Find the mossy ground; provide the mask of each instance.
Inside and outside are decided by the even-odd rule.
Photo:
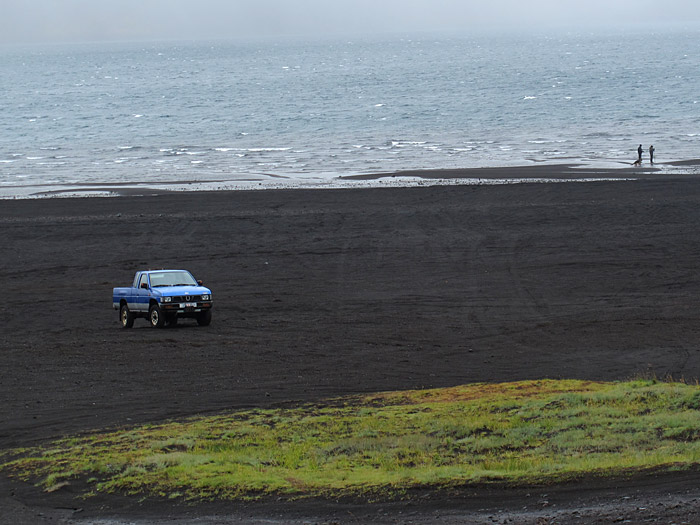
[[[700,462],[700,386],[645,380],[617,383],[542,380],[499,384],[479,384],[432,390],[392,392],[332,400],[325,404],[307,405],[292,409],[250,410],[67,438],[38,448],[7,451],[0,457],[0,469],[9,474],[38,482],[48,492],[80,478],[88,488],[87,496],[97,492],[114,492],[194,500],[252,498],[276,493],[293,497],[341,495],[387,497],[415,487],[441,488],[494,482],[511,484],[554,483],[574,478],[692,467]]]

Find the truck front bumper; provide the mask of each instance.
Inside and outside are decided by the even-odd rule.
[[[160,307],[163,312],[167,314],[175,314],[179,315],[196,314],[208,310],[212,308],[212,302],[199,302],[197,303],[160,303]]]

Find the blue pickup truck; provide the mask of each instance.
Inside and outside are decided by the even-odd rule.
[[[203,286],[201,281],[197,281],[188,270],[150,270],[136,272],[132,287],[119,287],[113,289],[113,308],[119,311],[119,318],[123,328],[131,328],[136,317],[146,318],[152,327],[161,328],[166,324],[175,325],[179,318],[194,318],[200,326],[208,326],[211,321],[212,297],[211,290]]]

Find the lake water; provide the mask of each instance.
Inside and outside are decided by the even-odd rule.
[[[700,30],[665,30],[657,32],[495,36],[423,35],[308,41],[129,43],[0,47],[0,194],[13,196],[54,185],[97,183],[151,183],[176,184],[191,181],[225,181],[229,184],[332,184],[338,176],[415,169],[530,165],[538,163],[582,163],[589,166],[618,167],[634,161],[638,144],[655,145],[658,162],[700,158]]]

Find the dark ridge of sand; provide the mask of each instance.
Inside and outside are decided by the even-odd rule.
[[[678,166],[682,167],[691,166],[700,166],[700,159],[690,159],[686,160],[682,160],[669,162],[666,164],[673,166]]]
[[[0,226],[3,326],[0,337],[4,359],[0,374],[0,449],[36,444],[71,433],[150,422],[252,406],[277,406],[363,392],[543,378],[625,379],[649,375],[697,380],[700,376],[700,277],[700,177],[663,178],[652,176],[632,181],[484,186],[438,186],[418,188],[172,193],[143,197],[17,200],[0,203]],[[509,515],[522,524],[557,518],[556,523],[594,523],[629,514],[633,521],[697,516],[698,475],[693,473],[629,481],[610,481],[565,488],[532,489],[529,494],[471,489],[450,494],[424,494],[412,501],[390,505],[335,504],[331,502],[269,502],[184,508],[172,503],[106,497],[76,502],[70,488],[45,495],[19,482],[0,478],[0,513],[22,523],[114,517],[124,521],[218,516],[213,523],[310,521],[364,523],[479,523]],[[153,330],[139,319],[132,330],[121,330],[111,306],[111,288],[128,284],[135,270],[150,267],[186,267],[214,290],[215,308],[212,326],[203,329],[186,320],[173,329]]]
[[[500,179],[544,179],[577,180],[589,178],[622,179],[632,176],[653,174],[659,171],[659,165],[651,165],[633,166],[632,163],[622,165],[618,168],[600,168],[590,167],[580,164],[552,164],[510,167],[495,167],[452,169],[420,170],[410,170],[372,174],[355,175],[339,177],[343,180],[376,180],[384,178],[405,177],[414,177],[426,179],[483,179],[487,180]]]

